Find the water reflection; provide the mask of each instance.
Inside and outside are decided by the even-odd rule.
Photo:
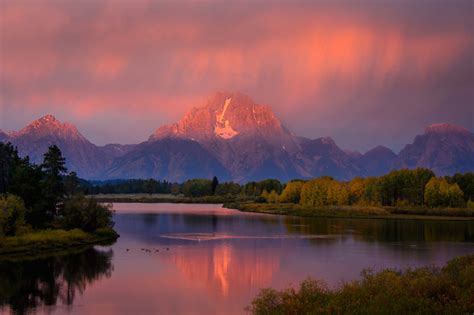
[[[111,249],[103,251],[92,248],[88,248],[82,252],[63,256],[50,257],[34,260],[12,261],[0,261],[0,311],[6,307],[10,308],[14,313],[25,314],[31,309],[43,306],[53,306],[57,304],[72,305],[77,294],[83,294],[88,286],[97,281],[111,276],[113,269],[112,261],[113,253]]]
[[[455,242],[474,242],[474,221],[448,221],[420,220],[394,220],[372,219],[327,219],[323,218],[313,219],[289,217],[284,218],[288,233],[311,234],[344,235],[352,235],[356,239],[370,242],[374,241],[381,242],[430,242],[434,241]]]
[[[208,290],[220,296],[226,297],[230,295],[240,294],[246,291],[250,288],[267,286],[271,283],[272,275],[280,269],[280,261],[273,255],[272,251],[263,249],[258,251],[251,248],[246,249],[233,247],[226,243],[219,243],[212,246],[206,247],[205,250],[188,248],[191,253],[184,255],[180,252],[173,254],[170,259],[176,267],[185,277],[189,281],[203,283]]]
[[[439,265],[456,256],[474,253],[474,221],[411,221],[304,218],[250,214],[222,208],[217,205],[121,204],[116,206],[115,227],[121,236],[111,250],[101,251],[90,249],[83,253],[28,262],[0,263],[0,304],[6,307],[10,306],[22,314],[33,307],[41,313],[118,314],[243,314],[245,308],[262,287],[284,288],[310,277],[325,280],[330,286],[358,277],[362,269],[402,268],[433,264]]]

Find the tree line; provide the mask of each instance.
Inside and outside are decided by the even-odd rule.
[[[393,171],[383,176],[362,178],[357,177],[349,181],[339,181],[329,176],[325,176],[308,180],[294,180],[287,183],[283,183],[275,179],[268,179],[260,181],[253,181],[242,185],[232,182],[226,182],[220,183],[216,177],[212,179],[193,179],[180,183],[172,183],[152,179],[140,180],[131,180],[94,184],[90,183],[84,189],[85,194],[108,193],[146,193],[181,194],[187,197],[226,196],[231,197],[240,196],[253,199],[257,202],[281,203],[294,203],[309,207],[318,207],[336,205],[396,206],[456,207],[474,206],[474,173],[455,174],[454,176],[438,177],[429,169],[419,168],[414,170],[405,169]]]
[[[11,236],[21,234],[33,229],[58,228],[72,229],[79,228],[85,231],[94,231],[99,228],[112,226],[112,212],[108,206],[100,204],[93,200],[84,196],[80,190],[80,180],[74,172],[67,173],[66,162],[59,148],[53,144],[44,155],[43,162],[39,165],[31,163],[28,157],[21,158],[16,148],[9,143],[0,143],[0,236]]]
[[[220,183],[217,177],[213,177],[213,179],[191,179],[181,183],[172,183],[165,180],[145,179],[116,180],[104,181],[89,181],[81,180],[80,185],[78,189],[85,194],[89,195],[104,194],[134,194],[138,193],[155,194],[166,194],[183,195],[187,197],[224,196],[231,196],[242,195],[254,197],[260,196],[265,191],[276,191],[280,194],[284,186],[280,181],[273,179],[269,179],[257,182],[250,182],[244,185],[232,182],[224,182]]]
[[[457,174],[453,176],[437,177],[431,170],[420,168],[412,170],[405,169],[393,171],[381,177],[356,178],[347,182],[338,181],[330,177],[322,177],[307,181],[292,181],[287,184],[281,194],[266,193],[266,202],[285,202],[298,203],[304,206],[315,207],[338,205],[405,206],[450,207],[474,207],[474,173]]]

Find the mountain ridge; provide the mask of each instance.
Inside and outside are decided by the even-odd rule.
[[[184,180],[193,176],[207,177],[217,175],[225,179],[243,182],[273,177],[285,181],[297,178],[302,179],[327,175],[343,180],[348,180],[356,176],[379,176],[393,169],[423,167],[431,168],[440,175],[449,175],[455,172],[474,171],[474,134],[464,127],[443,123],[437,123],[426,127],[423,134],[418,135],[397,154],[381,144],[362,154],[356,151],[342,150],[331,137],[309,138],[295,136],[284,126],[268,105],[257,104],[247,95],[236,92],[218,92],[208,98],[204,104],[191,108],[178,122],[160,127],[144,142],[130,145],[112,144],[97,146],[84,137],[73,124],[61,122],[52,115],[43,116],[16,132],[7,133],[0,130],[0,141],[10,141],[18,148],[21,155],[29,155],[32,161],[38,163],[49,145],[56,144],[61,148],[68,162],[68,167],[86,179],[109,179],[141,177],[150,177],[171,180]]]

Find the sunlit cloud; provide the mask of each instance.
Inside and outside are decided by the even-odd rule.
[[[366,149],[379,143],[385,143],[397,149],[430,122],[443,120],[474,129],[473,118],[469,119],[474,101],[473,56],[474,50],[473,29],[469,17],[470,1],[456,1],[452,3],[414,3],[407,1],[379,4],[374,1],[338,3],[311,1],[204,2],[186,1],[60,1],[6,0],[1,3],[0,92],[0,129],[17,129],[40,113],[61,114],[61,118],[89,128],[92,120],[102,127],[83,132],[95,142],[134,142],[146,139],[155,128],[178,119],[191,107],[198,105],[211,93],[218,90],[238,90],[248,94],[259,102],[269,104],[294,133],[312,137],[331,135],[344,147]],[[138,115],[147,116],[139,126],[134,125]],[[132,127],[127,135],[121,132],[124,126]],[[398,133],[401,123],[406,127]],[[118,127],[116,119],[123,119]]]

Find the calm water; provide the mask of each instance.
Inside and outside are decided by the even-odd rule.
[[[474,222],[316,219],[249,214],[210,205],[142,204],[114,204],[116,228],[122,237],[112,246],[91,248],[81,253],[22,262],[0,262],[0,312],[9,313],[11,308],[28,313],[135,314],[243,314],[245,307],[261,287],[280,288],[295,284],[308,277],[323,279],[333,287],[342,281],[357,278],[363,268],[381,269],[386,267],[401,268],[430,264],[441,265],[453,257],[474,252]]]

